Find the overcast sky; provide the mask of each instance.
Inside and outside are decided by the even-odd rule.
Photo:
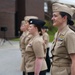
[[[75,5],[75,0],[57,0],[60,2],[70,4]]]
[[[57,0],[59,2],[63,3],[70,4],[75,6],[75,0]],[[44,11],[47,12],[48,6],[47,8],[47,3],[44,3]],[[50,0],[46,0],[46,1],[50,1]],[[52,0],[52,1],[56,1],[54,0]]]

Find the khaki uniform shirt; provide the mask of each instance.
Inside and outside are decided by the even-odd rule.
[[[20,48],[22,56],[21,66],[21,70],[24,71],[25,71],[25,51],[26,45],[27,45],[29,40],[31,39],[32,35],[29,34],[29,32],[23,32],[23,33],[20,38]]]
[[[28,42],[32,37],[33,36],[28,33],[30,32],[23,32],[23,33],[20,38],[20,47],[22,52],[22,56],[24,54],[26,45],[28,44]]]
[[[25,54],[25,59],[26,67],[25,65],[26,71],[27,72],[34,72],[35,67],[35,63],[36,57],[42,57],[43,59],[43,61],[41,71],[44,70],[48,69],[47,68],[47,67],[44,57],[45,57],[45,53],[44,50],[45,50],[44,46],[44,42],[42,38],[38,35],[39,36],[36,36],[31,39],[26,47]]]
[[[70,73],[70,72],[68,72],[68,71],[70,71],[70,68],[69,67],[71,67],[71,63],[73,62],[71,61],[70,55],[68,54],[75,53],[75,32],[74,32],[67,26],[61,32],[58,33],[58,31],[55,36],[55,38],[52,44],[51,50],[52,50],[52,56],[54,57],[52,58],[52,66],[57,66],[57,67],[52,68],[52,72],[53,74],[52,75],[55,75],[56,74],[56,75],[69,75],[69,74],[64,73],[65,72],[65,68],[67,69],[67,72]],[[67,66],[69,69],[66,68]],[[59,74],[57,74],[58,72]],[[61,67],[59,68],[59,67]],[[64,67],[65,67],[65,68]],[[61,68],[62,68],[62,69]],[[57,71],[58,70],[58,71]]]
[[[47,32],[46,32],[42,35],[46,45],[46,48],[50,47],[49,46],[49,36]]]

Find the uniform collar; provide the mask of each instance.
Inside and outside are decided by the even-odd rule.
[[[34,36],[32,37],[34,38],[41,36],[38,34]]]
[[[67,26],[63,28],[59,33],[57,30],[57,34],[60,35],[66,35],[64,34],[68,31],[69,27],[67,24]]]

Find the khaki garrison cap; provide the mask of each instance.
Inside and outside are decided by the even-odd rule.
[[[36,16],[25,16],[24,19],[25,20],[29,21],[29,19],[38,19],[38,17]]]
[[[25,23],[24,19],[22,22],[21,20],[21,24],[25,24]]]
[[[75,11],[75,8],[67,6],[68,5],[57,3],[53,3],[52,7],[53,11],[54,12],[58,11],[61,12],[65,12],[69,14],[70,16],[71,14],[71,18],[72,17]]]

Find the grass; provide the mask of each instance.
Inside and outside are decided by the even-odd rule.
[[[56,33],[52,34],[48,33],[50,38],[49,39],[50,42],[52,42],[54,38],[54,34]],[[20,41],[20,38],[13,38],[15,39],[10,39],[13,41]]]
[[[49,39],[50,42],[52,42],[54,38],[54,35],[49,35],[50,38]],[[10,40],[14,41],[20,41],[20,39],[18,38],[15,38]]]
[[[12,39],[12,41],[19,41],[21,39],[19,38],[16,38]]]
[[[52,42],[54,38],[54,35],[49,35],[50,38],[49,39],[50,42]],[[15,39],[11,39],[11,41],[20,41],[20,39],[18,38],[13,38]]]
[[[58,29],[54,28],[53,29],[48,31],[49,37],[50,37],[49,40],[51,43],[53,41],[55,33],[57,30]],[[20,41],[20,38],[15,38],[13,39],[11,40],[13,41]]]

